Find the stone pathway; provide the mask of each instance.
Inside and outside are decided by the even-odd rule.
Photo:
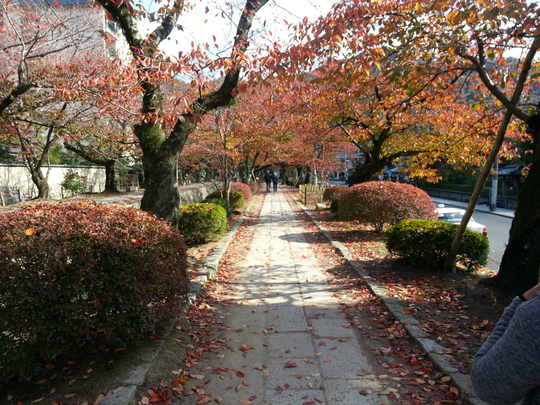
[[[383,390],[378,381],[372,377],[372,371],[356,330],[342,327],[347,323],[319,265],[303,236],[307,231],[295,217],[283,195],[279,193],[267,193],[247,258],[235,266],[240,270],[237,276],[230,279],[233,295],[228,297],[241,305],[218,306],[227,329],[214,338],[228,341],[229,350],[218,349],[204,361],[191,368],[189,372],[205,376],[199,381],[206,395],[223,398],[222,404],[295,404],[337,403],[345,405],[381,404],[389,401],[388,397],[369,392]],[[197,395],[191,395],[186,403],[197,403]]]

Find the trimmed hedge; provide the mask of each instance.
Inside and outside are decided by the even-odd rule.
[[[232,190],[231,190],[229,194],[229,203],[231,210],[241,210],[245,205],[245,200],[243,195],[239,192]],[[207,199],[216,198],[223,198],[221,190],[217,190],[210,194],[206,197]]]
[[[8,213],[0,218],[0,375],[24,374],[37,357],[49,361],[62,352],[73,352],[85,342],[96,345],[141,339],[146,332],[152,332],[159,321],[174,315],[180,302],[186,299],[190,283],[187,273],[186,246],[180,233],[165,222],[146,212],[131,208],[118,208],[95,203],[74,202],[56,205],[38,205]]]
[[[258,193],[261,187],[261,183],[255,180],[251,180],[249,184],[249,187],[253,195]]]
[[[458,225],[442,221],[416,220],[404,220],[399,223],[389,227],[384,234],[386,245],[389,251],[406,259],[413,264],[433,268],[441,268],[448,254],[458,227]],[[477,268],[487,263],[489,252],[489,243],[488,238],[467,228],[458,251],[457,262],[463,264],[469,269]]]
[[[193,204],[180,205],[180,220],[179,231],[185,238],[188,243],[203,243],[211,240],[215,240],[221,238],[225,232],[228,223],[226,211],[222,206],[210,203],[197,203]]]
[[[436,208],[430,197],[425,192],[418,188],[408,184],[383,181],[372,181],[358,184],[350,188],[340,196],[338,204],[338,216],[340,220],[357,220],[364,223],[369,223],[373,225],[376,231],[381,232],[385,225],[393,225],[404,219],[426,219],[433,220],[437,219]]]
[[[222,198],[207,198],[201,202],[205,203],[209,203],[218,205],[224,208],[228,219],[231,215],[231,212],[230,207],[228,201]]]
[[[326,188],[323,193],[323,201],[328,201],[332,202],[334,200],[339,198],[342,194],[347,192],[349,191],[349,187],[345,186],[332,186]]]
[[[247,185],[241,182],[233,182],[231,185],[231,190],[234,191],[241,193],[243,195],[245,202],[248,202],[252,197],[252,191],[249,185]]]

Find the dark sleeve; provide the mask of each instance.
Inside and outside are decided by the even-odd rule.
[[[482,400],[494,405],[499,404],[503,405],[514,404],[523,399],[526,395],[540,386],[540,297],[525,302],[517,296],[505,310],[501,318],[486,341],[475,356],[471,373],[471,379],[475,393]]]

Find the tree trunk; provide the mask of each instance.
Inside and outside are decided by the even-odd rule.
[[[534,154],[534,159],[518,197],[518,203],[511,226],[509,240],[502,259],[498,274],[494,278],[485,280],[484,284],[491,284],[502,290],[517,294],[521,294],[539,282],[540,257],[540,197],[538,191],[540,187],[540,125],[537,115],[530,123],[530,128],[533,124],[535,128],[531,128],[535,147]]]
[[[373,176],[383,170],[385,166],[385,162],[378,160],[372,160],[371,162],[362,164],[355,167],[354,171],[348,178],[347,182],[349,186],[369,181]]]
[[[111,192],[115,193],[118,192],[118,185],[115,172],[115,168],[116,160],[110,160],[104,163],[105,169],[105,187],[104,192]]]
[[[170,223],[173,227],[178,227],[180,213],[179,208],[180,198],[175,179],[176,162],[180,153],[169,153],[160,149],[152,153],[146,152],[143,155],[143,168],[145,175],[145,182],[144,186],[145,190],[141,203],[141,209],[145,211],[150,212]]]
[[[29,165],[31,176],[33,182],[36,186],[38,190],[38,196],[34,199],[50,199],[50,188],[47,181],[46,177],[42,173],[41,169],[35,169],[33,166]]]

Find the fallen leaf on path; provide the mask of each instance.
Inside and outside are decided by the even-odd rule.
[[[204,405],[209,403],[210,401],[211,403],[211,397],[207,396],[203,396],[199,397],[196,403],[196,405]]]

